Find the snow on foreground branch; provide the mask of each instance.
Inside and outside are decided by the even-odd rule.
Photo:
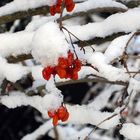
[[[27,10],[31,8],[36,8],[45,4],[50,6],[50,12],[51,16],[47,13],[42,17],[38,16],[36,21],[32,20],[26,28],[26,30],[15,33],[6,33],[0,34],[0,76],[1,90],[3,91],[0,98],[0,103],[10,108],[14,108],[22,106],[31,106],[40,112],[45,119],[51,118],[53,126],[67,127],[71,124],[76,126],[78,125],[81,127],[76,128],[72,127],[76,131],[82,131],[81,126],[83,127],[90,128],[82,134],[85,138],[87,140],[96,129],[99,128],[106,133],[107,131],[111,131],[113,138],[114,132],[121,130],[121,134],[129,138],[133,138],[135,137],[125,135],[128,130],[126,125],[129,120],[139,123],[137,119],[133,120],[132,118],[139,113],[139,102],[136,101],[140,88],[140,78],[139,73],[140,64],[139,55],[140,51],[139,47],[140,23],[140,8],[129,9],[121,3],[110,0],[86,0],[76,4],[74,0],[59,0],[55,1],[45,0],[41,0],[36,3],[35,0],[25,0],[22,4],[19,0],[15,0],[0,8],[4,12],[1,15]],[[55,87],[61,82],[78,80],[86,78],[88,82],[88,79],[96,78],[96,83],[92,83],[88,83],[89,91],[86,93],[81,105],[68,105],[63,99],[62,92]],[[102,17],[100,22],[96,22],[97,18],[95,18],[95,22],[88,23],[93,20],[94,16],[93,11],[96,9],[105,8],[107,7],[124,9],[123,13],[112,14],[105,19],[99,14],[97,12],[95,16]],[[108,39],[111,34],[114,38],[106,43],[104,50],[98,51],[92,46],[92,42],[89,46],[89,44],[92,40],[104,38],[104,40]],[[98,79],[102,79],[106,82],[115,84],[120,82],[119,86],[100,83]],[[24,88],[21,83],[30,79],[31,85]],[[79,19],[85,22],[75,21],[80,18],[75,15],[79,12],[84,13],[84,16]],[[27,61],[19,59],[22,56],[29,56]],[[86,124],[95,125],[93,130]],[[67,16],[72,20],[63,21],[63,20]],[[13,57],[20,61],[10,61]],[[84,17],[87,11],[88,18],[88,19]],[[132,130],[136,128],[136,126],[131,126]],[[51,126],[47,129],[52,129],[52,125],[48,123]],[[73,24],[74,22],[78,22],[78,25]],[[116,33],[118,37],[114,36]],[[35,134],[40,132],[36,131]],[[51,17],[56,14],[56,16]]]
[[[0,55],[3,57],[7,57],[14,53],[14,55],[27,54],[31,52],[32,51],[34,58],[39,61],[44,65],[46,62],[50,65],[51,64],[53,65],[57,63],[57,61],[58,57],[62,56],[66,56],[67,51],[67,47],[71,44],[68,44],[65,40],[65,38],[59,30],[58,32],[58,25],[50,22],[46,23],[43,27],[39,28],[36,32],[22,32],[10,34],[9,33],[0,35],[0,41],[2,45],[0,47]],[[119,42],[122,42],[118,45],[117,52],[120,52],[119,53],[116,57],[116,52],[113,48],[116,46],[113,42],[106,51],[104,57],[104,54],[99,53],[99,56],[101,60],[98,59],[98,53],[91,53],[85,56],[87,57],[88,56],[87,60],[92,57],[93,59],[88,61],[91,63],[98,69],[99,69],[100,73],[98,76],[101,76],[110,80],[114,80],[121,81],[119,80],[127,81],[128,77],[124,70],[116,68],[106,64],[106,66],[104,65],[109,58],[109,62],[110,61],[117,57],[121,56],[123,53],[123,49],[119,50],[121,46],[122,47],[125,48],[126,43],[129,38],[129,34],[128,37],[120,37]],[[76,29],[72,30],[75,34],[79,33],[78,37],[81,36],[82,40],[91,39],[93,38],[95,32],[91,32],[90,24],[89,24],[82,27],[76,27]],[[130,13],[134,12],[137,20],[137,15],[139,15],[139,11],[138,9],[134,9],[127,12],[123,14],[119,14],[113,15],[109,18],[111,19],[110,23],[112,23],[116,17],[116,15],[119,19],[121,17],[123,18],[128,16],[129,17],[133,14]],[[128,26],[124,25],[127,27],[124,32],[129,32],[135,30],[139,28],[139,22],[131,19],[129,22],[129,18],[127,24],[128,22]],[[102,37],[105,37],[105,34],[109,35],[110,34],[107,30],[102,30]],[[121,30],[118,31],[122,31],[124,26],[123,23],[118,26],[117,24],[116,24]],[[108,73],[111,73],[108,71],[114,71],[114,74],[112,73],[113,76],[108,77]],[[96,29],[97,33],[100,33],[97,31],[100,27],[98,28],[94,27],[94,23],[92,23],[93,25],[92,29]],[[107,27],[103,24],[106,22],[103,22],[95,24],[100,25]],[[108,25],[110,31],[117,31],[115,26],[115,29],[110,29],[110,25],[109,27]],[[124,80],[121,76],[119,79],[118,75],[120,72],[120,75],[124,75]],[[49,39],[45,38],[47,34],[50,34]],[[55,44],[52,46],[56,46],[58,47],[49,47],[53,44],[51,43]],[[69,28],[67,29],[71,31],[73,27],[72,27]],[[61,49],[57,46],[59,41],[59,46],[61,46]],[[83,29],[82,31],[78,30],[79,28]],[[116,39],[116,44],[117,42],[118,43],[118,39]],[[54,39],[58,41],[53,42]],[[46,61],[46,59],[50,60],[51,61]],[[19,43],[19,42],[23,42],[24,43]],[[56,35],[54,38],[54,34]],[[52,58],[54,59],[52,62]],[[2,73],[2,75],[6,75],[4,74]],[[114,28],[114,26],[111,26],[112,27]],[[109,55],[110,53],[111,52],[111,55]],[[77,31],[77,33],[74,32]],[[95,36],[98,37],[98,35]],[[112,53],[113,50],[114,53]],[[10,78],[7,79],[10,80]],[[125,44],[124,42],[125,39]],[[50,56],[51,53],[51,58]],[[102,61],[101,63],[99,62]]]
[[[91,128],[86,127],[79,131],[80,130],[75,130],[72,126],[62,127],[64,126],[59,126],[58,125],[57,130],[59,134],[59,139],[64,140],[75,140],[80,138],[80,140],[84,140],[85,136],[86,138],[87,132],[88,134],[91,130]],[[50,137],[55,138],[55,135],[52,128],[50,124],[52,122],[48,121],[47,121],[36,130],[33,132],[29,134],[28,134],[21,139],[24,140],[35,140],[41,136],[47,134],[45,133],[49,132],[49,136],[52,136]],[[100,140],[100,139],[105,140],[114,140],[110,138],[111,137],[105,136],[101,136],[97,133],[93,133],[90,137],[91,139],[95,139]]]
[[[36,96],[31,97],[27,96],[23,93],[18,92],[14,92],[9,95],[10,96],[5,96],[1,97],[1,103],[9,108],[14,108],[22,106],[27,106],[29,105],[41,112],[44,118],[48,118],[47,111],[51,109],[53,106],[53,110],[55,108],[57,108],[61,105],[62,99],[61,94],[59,97],[58,94],[46,94],[44,97]],[[69,110],[70,116],[68,121],[67,121],[68,123],[79,124],[89,124],[96,125],[100,123],[100,122],[117,113],[100,112],[101,111],[93,110],[91,107],[75,105],[74,106],[66,105],[67,109]],[[116,126],[119,122],[120,117],[119,114],[115,116],[101,124],[99,127],[105,129],[109,129]]]
[[[30,9],[37,8],[43,6],[51,6],[55,4],[57,0],[39,0],[41,1],[35,0],[23,0],[25,1],[21,3],[19,0],[13,0],[15,1],[11,2],[0,8],[0,16],[4,16],[6,15],[16,13],[14,12],[26,11]],[[105,1],[100,0],[96,1],[97,0],[89,0],[87,1],[86,1],[80,4],[77,4],[76,8],[73,12],[72,14],[75,13],[89,10],[90,9],[100,8],[107,7],[119,8],[122,9],[127,10],[127,7],[124,5],[118,2],[116,2],[112,0],[103,0]],[[66,12],[65,13],[66,15]]]
[[[111,16],[102,22],[98,23],[91,23],[86,25],[80,26],[67,27],[69,31],[70,31],[75,35],[82,40],[88,40],[92,39],[96,37],[106,37],[114,33],[125,32],[133,32],[140,29],[140,24],[138,20],[136,20],[140,18],[140,10],[138,9],[132,9],[134,10],[129,10],[129,11],[125,13],[117,14]],[[32,43],[32,39],[35,33],[36,32],[29,32],[21,31],[23,32],[13,33],[0,34],[0,43],[1,41],[0,50],[0,55],[4,57],[6,57],[12,54],[13,52],[16,56],[17,55],[25,53],[26,54],[30,52],[32,48],[31,43]],[[123,20],[127,21],[125,24],[123,21]],[[75,37],[74,39],[73,37],[73,41],[76,41]],[[119,24],[116,22],[119,21]],[[55,30],[56,34],[58,33]],[[54,36],[51,37],[54,39]],[[42,24],[38,26],[38,27],[42,25]],[[48,43],[47,40],[46,43]]]
[[[121,134],[127,138],[131,140],[139,140],[140,138],[140,126],[138,125],[136,125],[132,123],[126,123],[124,124],[123,125],[123,126],[121,130],[120,129],[120,134]]]

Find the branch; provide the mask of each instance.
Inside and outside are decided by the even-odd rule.
[[[85,16],[89,14],[100,12],[116,13],[119,12],[126,12],[127,10],[122,8],[112,7],[105,7],[101,8],[97,8],[88,10],[86,12],[84,11],[75,13],[71,15],[66,15],[62,17],[62,19],[63,21],[74,17],[81,16]],[[56,20],[58,21],[61,19]]]
[[[34,9],[30,9],[26,11],[20,11],[7,15],[1,16],[0,19],[0,25],[3,24],[14,21],[18,19],[21,19],[34,16],[37,15],[39,15],[43,14],[44,15],[49,12],[49,7],[47,6],[41,6],[43,7],[39,7]]]
[[[93,78],[91,79],[87,78],[83,78],[85,79],[75,80],[77,81],[71,80],[63,82],[56,83],[56,86],[62,86],[72,84],[84,83],[91,82],[96,82],[107,83],[111,84],[118,85],[126,86],[128,84],[126,82],[120,81],[108,81],[107,79],[101,78]]]
[[[122,36],[120,35],[125,35],[125,33],[121,32],[123,33],[112,34],[114,35],[108,36],[105,38],[100,38],[98,37],[97,39],[97,37],[93,39],[83,42],[85,41],[80,42],[82,41],[79,41],[75,42],[75,44],[76,44],[80,47],[84,47],[89,46],[95,44],[99,45],[108,41],[111,41],[117,37]],[[23,55],[13,56],[9,56],[7,59],[9,63],[16,63],[30,59],[32,59],[33,58],[31,54],[21,54]],[[139,59],[140,55],[139,57],[137,56],[135,57],[134,55],[134,57]]]
[[[78,80],[71,80],[63,82],[57,82],[56,85],[58,87],[67,85],[72,84],[86,83],[89,82],[96,82],[107,83],[117,85],[127,86],[129,84],[127,82],[119,81],[109,81],[103,78],[98,78],[100,77],[96,78],[91,78],[93,79],[86,78]],[[44,85],[37,87],[37,90],[40,92],[45,89],[45,85]],[[30,91],[26,94],[28,95],[31,96],[29,95],[33,96],[34,94],[34,93]]]
[[[140,5],[140,0],[136,0],[128,1],[117,0],[115,1],[120,2],[127,6],[128,8],[132,8],[137,7]]]
[[[79,41],[78,41],[74,43],[79,45],[77,46],[83,47],[87,46],[87,44],[89,45],[91,45],[95,44],[99,45],[108,41],[111,41],[118,37],[126,34],[127,33],[121,32],[119,33],[118,33],[108,36],[104,38],[97,37],[90,40],[86,41],[87,42],[86,44],[84,43],[83,43]]]
[[[43,7],[39,7],[34,9],[30,9],[26,11],[20,11],[7,15],[1,16],[0,19],[0,25],[3,24],[14,21],[18,19],[21,19],[34,16],[37,15],[44,15],[48,13],[49,13],[49,6],[41,6]],[[90,13],[97,12],[107,12],[111,13],[118,12],[125,12],[126,10],[126,9],[114,7],[105,7],[101,8],[91,9],[90,10],[83,12],[79,12],[75,13],[72,15],[66,15],[61,19],[64,20],[74,17],[78,16],[82,16],[86,15]],[[58,21],[60,20],[59,18]]]
[[[9,64],[10,63],[16,63],[30,59],[32,59],[33,58],[31,54],[23,54],[21,55],[15,56],[11,56],[7,58]]]

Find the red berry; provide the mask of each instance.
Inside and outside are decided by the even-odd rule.
[[[48,115],[51,119],[52,118],[55,116],[55,112],[48,111]]]
[[[58,123],[58,117],[56,113],[55,116],[53,118],[53,126],[56,126]]]
[[[128,111],[124,111],[120,114],[124,117],[127,117],[128,115]]]
[[[60,120],[63,121],[61,122],[67,121],[69,117],[69,113],[67,111],[66,114],[64,118]]]
[[[76,3],[72,3],[72,4],[66,6],[66,10],[69,12],[72,12],[73,8],[74,10],[75,4]]]
[[[73,72],[71,76],[71,79],[76,80],[78,79],[78,75],[77,71],[72,70],[74,71]]]
[[[80,71],[81,67],[81,61],[77,59],[75,60],[74,61],[74,70],[76,71]]]
[[[67,111],[65,107],[64,106],[60,106],[62,107],[59,107],[58,112],[57,110],[58,117],[60,120],[64,118],[66,114]]]
[[[56,6],[57,5],[61,6],[62,4],[62,0],[57,0]]]
[[[62,57],[61,56],[58,60],[58,66],[63,67],[61,68],[66,68],[68,66],[68,62],[67,59],[66,59]]]
[[[61,6],[60,5],[56,5],[55,8],[55,12],[57,13],[61,13]]]
[[[56,71],[60,78],[65,78],[66,76],[66,70],[65,69],[58,66],[56,67]]]
[[[51,15],[55,15],[56,13],[55,6],[51,6],[49,10]]]
[[[66,6],[72,4],[73,2],[73,0],[65,0],[65,4]]]
[[[72,54],[69,50],[68,55],[68,65],[72,65],[74,58],[73,52]]]
[[[51,67],[47,67],[43,69],[42,73],[43,77],[45,80],[49,80],[52,72],[53,72],[53,68]]]

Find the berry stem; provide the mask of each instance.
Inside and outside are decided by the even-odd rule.
[[[65,4],[64,6],[64,0],[62,2],[60,17],[59,24],[60,31],[61,29],[62,31],[63,24],[62,21],[64,20],[62,20],[64,8]]]
[[[78,58],[78,56],[75,50],[75,48],[72,41],[71,34],[68,32],[71,44],[73,48],[74,53],[76,57],[77,60]]]

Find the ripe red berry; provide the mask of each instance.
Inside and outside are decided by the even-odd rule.
[[[58,112],[57,110],[58,117],[60,120],[64,118],[66,114],[67,111],[65,107],[64,106],[60,106],[62,107],[59,107]]]
[[[72,3],[72,4],[66,6],[66,10],[69,12],[72,12],[73,8],[74,10],[75,4],[76,3]]]
[[[58,117],[56,113],[55,116],[53,118],[53,126],[56,126],[58,123]]]
[[[51,6],[49,10],[50,10],[50,13],[52,16],[56,14],[55,6]]]
[[[63,0],[57,0],[56,5],[51,6],[50,9],[50,13],[51,15],[55,15],[57,13],[61,13],[61,9],[63,1]],[[64,0],[64,6],[65,6],[68,12],[70,12],[74,9],[75,5],[76,4],[72,1],[74,0]]]
[[[60,5],[56,5],[55,8],[55,12],[57,13],[61,13],[61,6]]]
[[[63,68],[67,68],[68,66],[68,62],[66,58],[60,57],[58,60],[58,66],[62,67]]]
[[[60,120],[63,121],[61,122],[67,121],[69,117],[69,113],[67,111],[66,114],[64,118]]]
[[[57,5],[61,6],[62,4],[62,0],[57,0],[56,6]]]
[[[66,6],[67,6],[73,3],[73,0],[65,0],[64,2]]]
[[[66,70],[65,69],[58,66],[54,69],[56,69],[56,72],[60,78],[65,78],[66,76]]]
[[[74,61],[74,57],[73,52],[72,54],[69,50],[68,55],[68,65],[72,65],[73,61]]]
[[[78,79],[78,75],[77,71],[72,70],[74,71],[73,72],[71,76],[71,79],[76,80]]]
[[[81,66],[81,61],[77,59],[75,60],[74,61],[74,70],[78,72],[79,70],[80,72]]]
[[[52,118],[55,116],[55,112],[49,111],[48,110],[48,115],[51,119]]]
[[[42,73],[43,77],[45,80],[49,80],[52,72],[53,72],[53,68],[51,67],[47,67],[43,69]]]

